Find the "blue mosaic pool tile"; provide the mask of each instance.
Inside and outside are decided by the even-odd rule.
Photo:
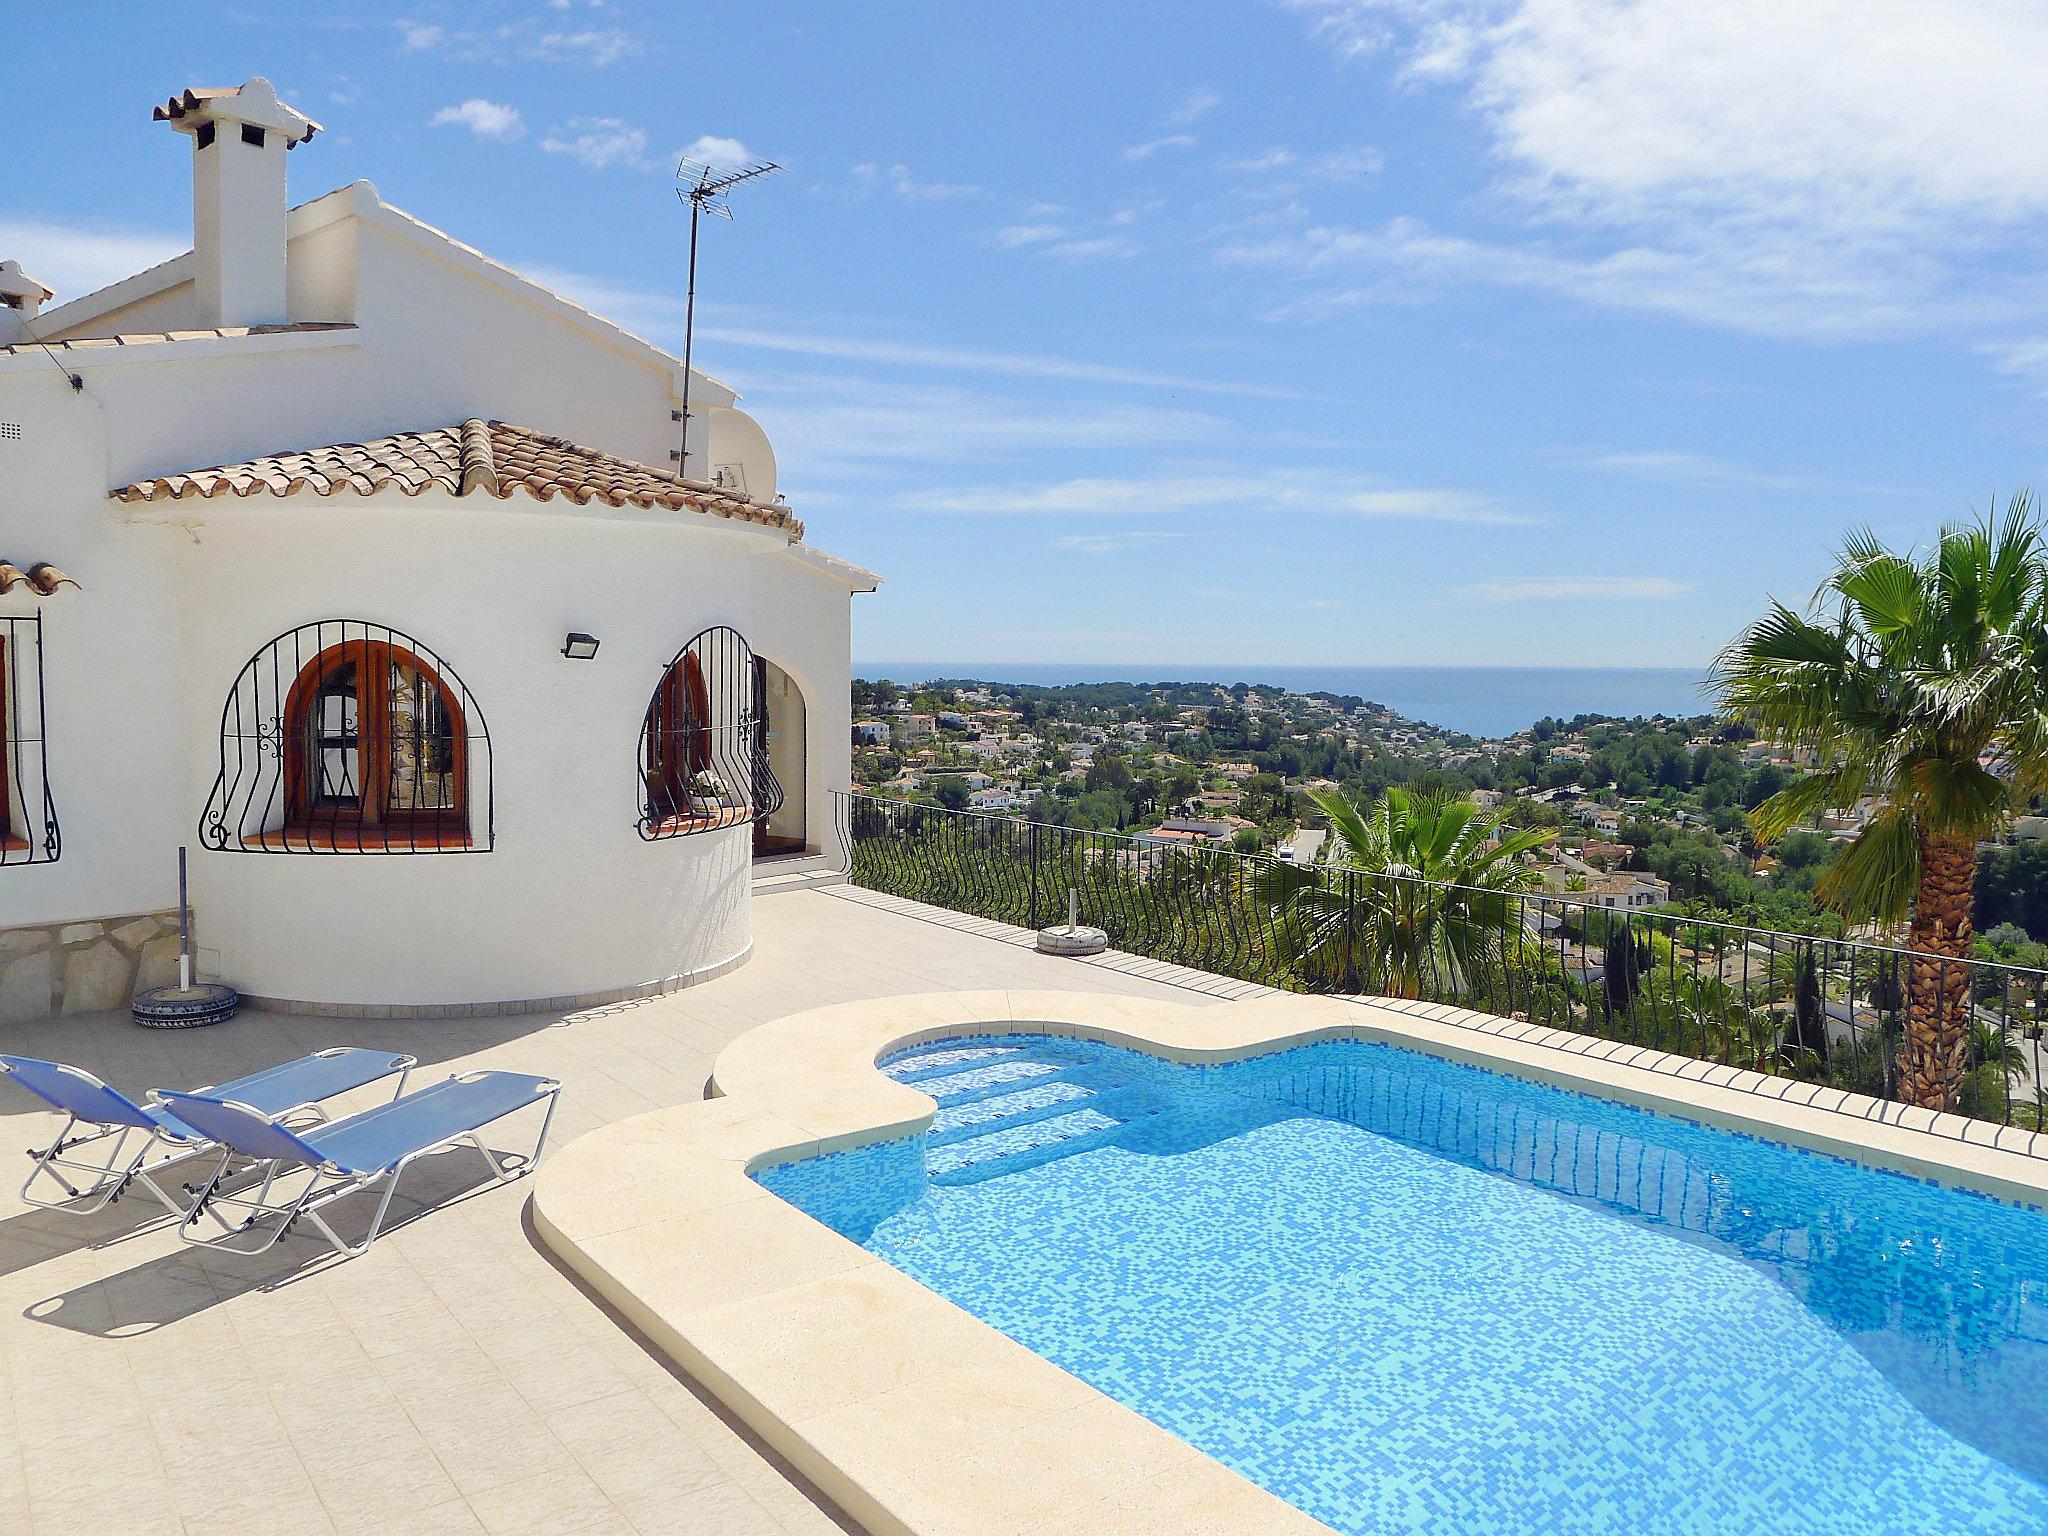
[[[920,1052],[996,1049],[1004,1066],[1042,1065],[1038,1086],[1085,1092],[1068,1111],[1000,1110],[949,1146],[916,1138],[767,1171],[763,1183],[1042,1354],[1344,1533],[1486,1536],[1964,1536],[2048,1532],[2048,1217],[1936,1185],[1383,1046],[1338,1041],[1217,1068],[1180,1068],[1090,1042],[1018,1036],[920,1047],[885,1066],[916,1073]]]
[[[1093,1090],[1074,1083],[1051,1081],[999,1095],[946,1106],[939,1111],[928,1133],[934,1144],[942,1143],[974,1129],[1039,1115],[1095,1096]]]

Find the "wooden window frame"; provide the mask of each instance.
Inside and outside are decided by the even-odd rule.
[[[324,648],[302,667],[287,693],[281,718],[286,817],[282,827],[243,838],[245,847],[276,850],[375,851],[391,849],[450,850],[470,848],[468,723],[457,695],[431,663],[403,644],[368,637],[343,640]],[[432,687],[450,723],[452,805],[443,808],[391,807],[389,803],[392,748],[390,676],[394,665],[409,668]],[[308,753],[310,714],[323,684],[351,665],[356,668],[358,764],[362,780],[358,808],[316,805],[311,798],[317,775]]]

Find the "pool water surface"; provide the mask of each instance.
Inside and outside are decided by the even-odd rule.
[[[764,1185],[1028,1347],[1341,1532],[1456,1536],[1793,1533],[2048,1533],[2048,1217],[1973,1195],[1386,1046],[1336,1041],[1221,1067],[1186,1067],[1096,1043],[1037,1034],[924,1044],[884,1060],[883,1071],[932,1095],[941,1110],[924,1136],[766,1169]]]

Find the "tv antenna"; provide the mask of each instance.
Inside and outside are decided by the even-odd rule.
[[[694,324],[694,303],[700,218],[707,213],[731,221],[732,215],[725,195],[738,184],[782,169],[776,162],[750,161],[737,167],[718,171],[709,163],[686,158],[679,160],[677,196],[690,208],[690,236],[687,285],[683,392],[681,413],[682,439],[678,458],[680,478],[688,479],[691,366]]]

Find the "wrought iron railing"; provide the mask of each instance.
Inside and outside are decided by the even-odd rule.
[[[265,646],[242,669],[222,708],[219,770],[198,828],[203,845],[218,851],[305,854],[410,854],[485,852],[494,845],[494,794],[490,736],[481,709],[453,669],[421,642],[388,626],[357,620],[323,620],[284,633]]]
[[[1951,960],[1850,939],[1790,934],[1659,911],[1615,909],[1571,894],[1496,892],[1069,828],[843,793],[836,800],[854,884],[956,911],[1034,928],[1064,921],[1069,890],[1085,923],[1105,929],[1115,949],[1223,976],[1292,990],[1393,995],[1441,1003],[1891,1100],[1900,1099],[1898,1058],[1909,1006],[1965,1020],[1959,1113],[2032,1129],[2048,1123],[2048,972],[1981,960]]]
[[[0,866],[55,862],[62,854],[62,839],[48,774],[42,622],[40,611],[30,615],[0,618]]]
[[[784,791],[768,764],[764,686],[761,666],[742,634],[726,625],[700,631],[666,666],[645,712],[639,745],[640,835],[649,840],[689,835],[767,819],[783,805]]]

